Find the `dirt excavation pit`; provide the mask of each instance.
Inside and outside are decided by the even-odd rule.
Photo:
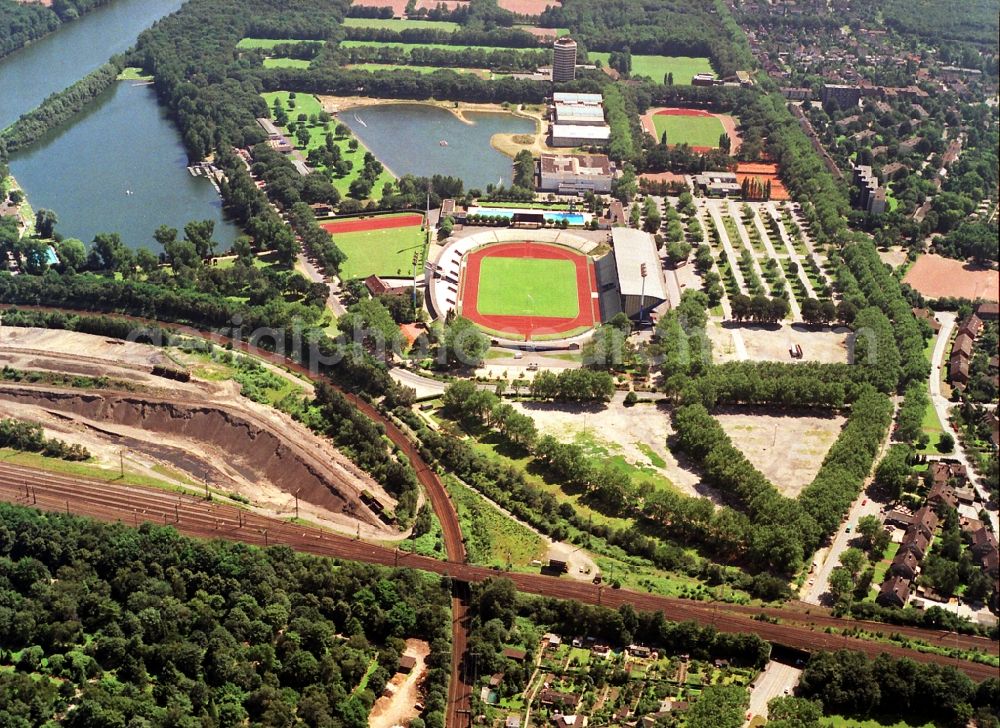
[[[429,642],[410,638],[406,640],[403,656],[414,658],[415,664],[407,673],[396,672],[387,684],[383,693],[374,704],[368,722],[369,728],[391,728],[408,725],[410,720],[418,716],[421,710],[417,708],[420,695],[420,689],[427,672],[426,659],[430,653]]]
[[[779,414],[774,411],[761,408],[721,408],[713,413],[738,450],[785,496],[795,498],[815,477],[827,453],[839,435],[847,418],[838,416],[801,415],[797,413]]]
[[[712,321],[707,330],[713,346],[713,360],[717,363],[744,359],[752,361],[771,361],[793,363],[808,361],[826,363],[848,363],[847,345],[849,330],[844,327],[815,329],[798,324],[783,324],[779,327],[747,324],[736,326],[730,324],[724,326]],[[803,351],[802,359],[792,358],[788,351],[796,345],[801,346]],[[734,340],[738,335],[741,339],[747,356],[743,357],[740,348]]]
[[[353,534],[382,539],[395,538],[396,531],[383,523],[358,497],[363,489],[371,492],[390,509],[395,505],[379,486],[320,439],[290,422],[283,428],[252,411],[197,401],[168,400],[140,394],[89,390],[79,391],[0,384],[0,415],[41,423],[48,435],[87,446],[102,467],[117,470],[122,452],[130,468],[163,481],[199,488],[206,478],[214,490],[239,493],[255,505],[281,515],[294,515],[295,492],[299,497],[299,515],[304,518]]]

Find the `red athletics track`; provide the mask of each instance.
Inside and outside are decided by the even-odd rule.
[[[418,226],[423,223],[423,216],[418,214],[394,216],[379,216],[367,218],[357,218],[339,221],[336,220],[319,224],[323,229],[331,233],[347,233],[388,229],[401,227]]]
[[[718,118],[732,143],[731,150],[732,155],[739,149],[741,139],[736,132],[735,120],[729,114],[717,114],[699,109],[669,107],[649,111],[640,118],[644,130],[655,138],[657,137],[653,116],[679,116],[702,117],[714,117]],[[691,146],[691,150],[697,153],[702,154],[713,151],[714,147]]]
[[[462,315],[486,329],[497,332],[521,335],[528,341],[533,334],[559,334],[583,327],[592,327],[600,323],[600,313],[599,300],[591,294],[597,292],[596,272],[592,261],[585,255],[560,246],[534,242],[492,244],[467,254],[465,270],[462,279],[459,301]],[[482,260],[488,257],[499,257],[567,260],[573,263],[576,273],[579,314],[574,318],[480,314],[477,307]]]

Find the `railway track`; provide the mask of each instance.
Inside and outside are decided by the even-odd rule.
[[[465,728],[471,725],[471,685],[462,665],[468,641],[468,617],[465,585],[498,575],[495,571],[465,564],[466,553],[457,514],[441,481],[406,434],[368,402],[323,377],[317,377],[305,367],[282,356],[249,348],[244,342],[190,327],[120,314],[110,314],[142,325],[154,325],[257,356],[316,382],[328,383],[368,417],[382,425],[388,438],[409,460],[426,492],[441,525],[447,562],[367,544],[315,528],[293,525],[274,518],[250,514],[235,507],[159,492],[150,500],[149,491],[130,487],[127,499],[109,502],[110,488],[123,488],[98,481],[89,483],[75,479],[53,485],[58,476],[0,464],[0,499],[12,500],[49,510],[64,510],[109,521],[169,523],[173,507],[173,526],[180,532],[197,537],[224,538],[264,546],[278,543],[319,555],[386,565],[417,568],[454,577],[457,586],[452,599],[452,678],[449,683],[446,728]],[[946,656],[920,652],[892,643],[873,642],[827,633],[825,629],[861,628],[888,636],[893,633],[957,649],[980,649],[998,655],[998,642],[939,631],[838,619],[816,608],[764,609],[722,604],[707,604],[568,581],[536,574],[507,573],[520,591],[616,608],[627,603],[641,610],[662,611],[668,620],[692,620],[728,632],[752,632],[773,643],[805,651],[849,648],[873,657],[882,652],[919,661],[951,665],[978,681],[995,676],[997,668]],[[100,312],[22,305],[26,309],[93,315]],[[780,619],[780,625],[754,619],[758,615]],[[19,492],[18,478],[24,481]],[[72,502],[75,493],[81,502]]]
[[[363,542],[310,526],[299,525],[194,496],[54,474],[0,462],[0,499],[50,511],[67,512],[135,526],[143,522],[169,525],[189,536],[236,540],[260,546],[284,545],[313,554],[391,566],[405,566],[450,576],[458,582],[473,583],[499,575],[493,570],[450,560],[443,561]],[[996,674],[994,667],[934,654],[921,653],[894,643],[871,642],[825,632],[826,626],[863,627],[886,634],[903,631],[890,625],[860,623],[829,616],[705,603],[614,589],[537,574],[507,573],[520,591],[614,608],[627,603],[640,610],[662,611],[667,619],[696,621],[726,632],[754,632],[770,642],[805,651],[851,648],[873,657],[882,652],[919,661],[951,665],[980,681]],[[998,643],[978,638],[909,628],[906,635],[950,647],[983,649],[996,655]],[[452,628],[466,636],[466,605],[457,595]],[[753,615],[779,611],[783,619],[794,618],[800,622],[774,624],[753,619]],[[461,703],[452,704],[454,720],[468,722],[469,714]],[[465,640],[453,649],[453,666],[460,670]]]

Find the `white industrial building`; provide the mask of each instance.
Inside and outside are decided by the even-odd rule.
[[[578,194],[590,191],[597,193],[610,193],[613,174],[613,167],[607,155],[570,155],[542,154],[539,163],[539,187],[540,191],[557,192],[561,194]]]
[[[594,146],[598,147],[607,145],[610,137],[610,126],[589,126],[565,124],[553,124],[551,128],[551,145],[555,147],[575,147]]]
[[[603,109],[600,105],[582,105],[557,103],[553,111],[553,122],[557,124],[602,126],[606,124]]]

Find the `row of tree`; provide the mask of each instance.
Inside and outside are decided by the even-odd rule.
[[[82,110],[114,83],[122,67],[121,60],[116,58],[103,65],[66,89],[55,93],[46,98],[38,107],[24,114],[0,135],[8,152],[13,152],[28,146],[71,118]]]
[[[81,461],[90,459],[90,453],[83,445],[67,442],[54,438],[47,438],[40,424],[9,418],[5,418],[0,421],[0,447],[7,447],[15,450],[40,453],[44,456],[58,458],[70,461]],[[8,379],[6,370],[3,379]]]

